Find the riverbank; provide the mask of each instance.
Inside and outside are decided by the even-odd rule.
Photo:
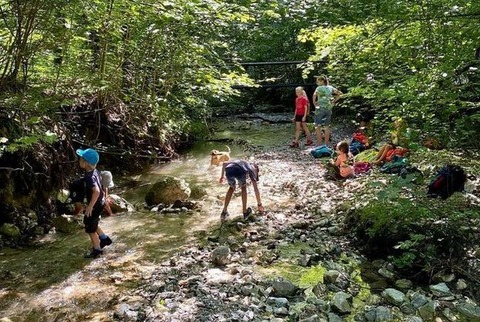
[[[253,221],[243,222],[239,212],[224,224],[214,223],[214,230],[208,230],[183,251],[161,263],[134,296],[125,297],[115,310],[115,318],[133,321],[375,321],[479,321],[480,307],[467,295],[476,287],[475,280],[466,280],[457,273],[436,274],[428,284],[416,284],[411,280],[396,275],[393,265],[387,260],[368,260],[353,244],[350,232],[345,229],[345,217],[348,212],[347,206],[360,207],[368,201],[370,192],[362,193],[368,189],[371,177],[367,176],[341,182],[325,181],[322,177],[325,171],[320,161],[310,157],[308,148],[292,149],[284,145],[266,150],[251,150],[255,160],[261,165],[261,190],[267,215],[257,215]],[[478,268],[478,258],[472,258],[473,266]],[[387,182],[389,178],[379,176],[378,180]],[[240,199],[236,198],[233,203],[240,204]],[[220,213],[217,208],[214,217]]]
[[[82,248],[71,244],[72,238],[63,239],[58,253],[53,259],[48,251],[42,257],[53,273],[65,265],[65,260],[72,262],[63,274],[34,293],[26,289],[2,288],[0,316],[15,321],[316,321],[335,321],[359,319],[366,321],[427,321],[436,317],[446,321],[464,311],[474,317],[478,306],[468,299],[475,284],[457,273],[436,276],[431,285],[417,284],[396,274],[388,260],[369,261],[355,245],[350,231],[346,230],[345,219],[350,209],[362,206],[376,194],[371,182],[389,182],[389,176],[376,173],[343,182],[324,181],[322,160],[312,159],[307,148],[289,149],[291,126],[280,127],[272,136],[260,138],[255,131],[258,121],[242,125],[260,145],[249,144],[249,139],[243,136],[243,151],[234,146],[232,157],[253,158],[261,167],[260,189],[267,214],[247,223],[243,222],[240,210],[240,197],[236,194],[230,206],[231,219],[221,226],[219,218],[226,187],[218,184],[219,168],[208,168],[208,153],[201,158],[186,155],[186,161],[179,161],[178,173],[189,177],[195,172],[203,172],[202,183],[210,186],[208,196],[199,202],[199,212],[176,215],[149,213],[124,214],[104,220],[101,227],[112,234],[115,243],[107,249],[103,257],[90,262],[81,257]],[[20,271],[3,272],[3,277],[19,284],[28,282]],[[342,127],[334,129],[334,142],[346,137],[350,133]],[[86,244],[85,236],[80,233],[73,239]],[[256,205],[250,187],[249,205]],[[166,229],[172,221],[177,222],[176,229]],[[160,168],[160,172],[170,171],[168,165]],[[427,171],[427,165],[418,163],[422,170]],[[58,239],[51,247],[60,247]],[[33,270],[37,266],[28,261]]]

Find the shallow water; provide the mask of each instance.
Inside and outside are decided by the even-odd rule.
[[[135,188],[114,188],[112,192],[120,195],[132,203],[142,202],[149,185],[155,182],[160,175],[171,175],[184,179],[189,183],[201,185],[207,190],[208,196],[204,198],[201,209],[190,213],[165,215],[147,211],[136,211],[102,219],[100,226],[113,238],[115,244],[106,248],[103,257],[92,261],[82,258],[90,247],[88,238],[81,228],[74,234],[53,233],[45,236],[35,246],[18,249],[3,249],[0,254],[0,318],[8,317],[13,321],[110,321],[114,319],[109,313],[115,306],[122,294],[127,294],[147,276],[157,264],[168,260],[172,253],[180,250],[190,240],[206,234],[204,230],[210,230],[219,225],[219,216],[227,186],[218,183],[221,167],[210,166],[210,153],[211,149],[226,150],[224,143],[218,141],[198,142],[188,150],[181,159],[152,167],[145,173],[127,178],[120,178],[115,182],[132,181],[136,183]],[[238,128],[224,122],[218,126],[217,138],[241,139],[242,145],[229,144],[232,159],[242,158],[254,159],[256,154],[244,146],[261,146],[265,148],[289,142],[293,130],[291,125],[271,125],[257,121],[238,122]],[[236,193],[229,208],[233,218],[241,213],[241,205],[238,193]],[[255,204],[253,193],[249,187],[249,203]],[[279,196],[274,196],[274,203],[287,202]]]

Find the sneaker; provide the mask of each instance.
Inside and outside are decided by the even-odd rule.
[[[222,211],[220,218],[222,222],[223,221],[229,216],[229,213],[226,211]]]
[[[305,145],[308,146],[313,145],[314,144],[312,140],[309,139],[307,140]]]
[[[85,255],[84,258],[96,258],[103,254],[103,251],[101,250],[93,249],[93,247],[90,253]]]
[[[248,207],[246,212],[243,215],[243,217],[245,221],[248,220],[252,213],[252,209],[249,207]]]
[[[293,141],[289,146],[293,148],[295,147],[299,147],[299,146],[298,142]]]
[[[112,241],[108,236],[104,239],[100,239],[100,247],[103,248],[106,246],[108,246],[112,244]]]

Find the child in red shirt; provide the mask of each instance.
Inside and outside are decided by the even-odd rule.
[[[290,147],[299,147],[299,139],[302,128],[305,132],[307,140],[305,145],[311,145],[314,143],[311,139],[311,134],[308,128],[306,121],[307,116],[309,112],[309,101],[307,97],[306,93],[302,87],[297,87],[295,91],[296,91],[295,111],[294,116],[292,120],[295,124],[295,136],[294,140],[290,145]]]

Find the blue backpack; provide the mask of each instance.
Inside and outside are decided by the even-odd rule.
[[[334,151],[327,146],[325,145],[321,145],[314,148],[310,151],[311,154],[314,158],[331,157],[333,156]]]

